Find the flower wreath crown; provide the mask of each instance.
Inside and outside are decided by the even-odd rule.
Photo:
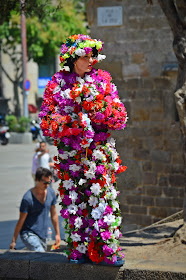
[[[78,56],[80,56],[78,57],[84,56],[90,52],[95,47],[98,51],[99,52],[102,50],[103,46],[103,42],[100,40],[93,39],[91,38],[87,35],[77,34],[79,35],[73,35],[67,38],[64,42],[61,47],[60,60],[60,65],[63,69],[68,58],[72,57],[74,58]],[[95,63],[105,59],[106,56],[104,55],[98,54]]]

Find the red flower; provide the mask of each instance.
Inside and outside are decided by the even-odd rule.
[[[45,129],[49,129],[49,123],[44,119],[42,119],[42,121],[40,125],[41,129],[44,130]]]

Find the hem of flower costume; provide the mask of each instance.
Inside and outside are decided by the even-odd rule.
[[[75,73],[71,73],[64,71],[57,72],[48,83],[45,90],[43,102],[39,116],[41,120],[41,127],[44,134],[53,138],[58,150],[58,156],[55,157],[55,167],[58,171],[58,175],[61,180],[59,187],[61,199],[60,205],[62,206],[61,214],[64,219],[64,224],[68,249],[67,254],[69,259],[80,260],[85,257],[96,263],[106,262],[108,264],[112,264],[116,263],[118,256],[121,260],[124,257],[119,246],[119,239],[121,236],[121,215],[118,198],[119,191],[117,189],[115,174],[125,171],[126,167],[121,165],[121,161],[115,147],[115,141],[110,135],[109,130],[121,130],[126,126],[127,114],[124,105],[119,99],[117,89],[113,83],[109,73],[100,69],[96,70],[94,69],[89,73],[87,73],[83,79]]]

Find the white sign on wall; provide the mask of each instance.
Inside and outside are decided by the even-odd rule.
[[[98,7],[97,10],[97,25],[100,26],[118,26],[123,24],[123,15],[122,6],[112,6],[110,7]]]

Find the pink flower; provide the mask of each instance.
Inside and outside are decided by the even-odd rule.
[[[113,211],[112,206],[111,208],[108,204],[103,215],[112,214],[113,214]]]
[[[61,209],[60,212],[62,217],[66,219],[69,218],[69,213],[67,209]]]
[[[104,241],[105,241],[111,238],[111,233],[107,230],[105,231],[100,233],[101,236]]]
[[[115,252],[105,244],[104,246],[103,244],[103,251],[106,256],[107,256],[111,255]]]

